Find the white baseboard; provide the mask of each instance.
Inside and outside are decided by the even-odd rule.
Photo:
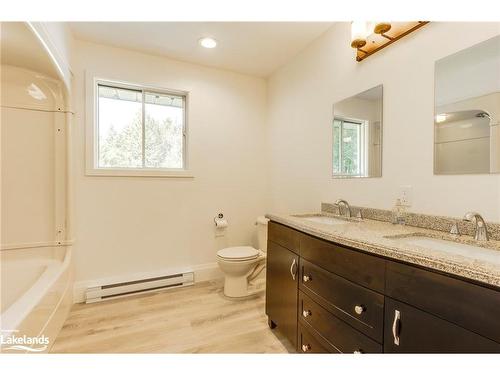
[[[100,285],[116,283],[137,279],[157,277],[161,275],[173,274],[187,272],[194,272],[194,282],[196,283],[223,278],[223,275],[216,262],[175,269],[165,269],[154,271],[130,274],[90,280],[79,281],[74,283],[73,288],[73,303],[80,303],[85,301],[85,292],[87,288]]]

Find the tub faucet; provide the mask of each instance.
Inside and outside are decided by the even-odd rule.
[[[339,215],[342,215],[341,210],[341,206],[344,206],[345,208],[345,213],[344,215],[350,218],[351,216],[351,210],[349,205],[347,201],[343,199],[338,199],[335,203],[339,210]]]
[[[489,239],[488,233],[485,221],[484,220],[480,214],[475,212],[469,212],[464,215],[464,221],[475,222],[475,230],[474,239],[480,241],[488,241]]]

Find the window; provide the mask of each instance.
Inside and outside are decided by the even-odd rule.
[[[93,135],[91,135],[90,166],[87,170],[88,174],[109,175],[167,175],[181,176],[186,170],[186,94],[172,92],[131,85],[126,85],[98,80],[94,80],[94,117]]]
[[[365,156],[365,125],[364,121],[346,120],[335,117],[333,125],[333,174],[343,176],[364,176]]]

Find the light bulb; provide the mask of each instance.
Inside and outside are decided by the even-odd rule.
[[[351,24],[351,46],[354,48],[359,48],[363,47],[366,43],[367,36],[372,32],[368,28],[368,22],[362,21],[353,21]]]

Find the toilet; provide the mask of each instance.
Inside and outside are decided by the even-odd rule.
[[[224,284],[224,295],[233,298],[238,298],[252,296],[262,291],[256,288],[253,283],[265,268],[266,264],[267,238],[267,228],[269,219],[262,216],[257,218],[256,222],[258,238],[258,250],[251,246],[242,246],[230,247],[222,249],[217,252],[217,262],[225,277]]]

